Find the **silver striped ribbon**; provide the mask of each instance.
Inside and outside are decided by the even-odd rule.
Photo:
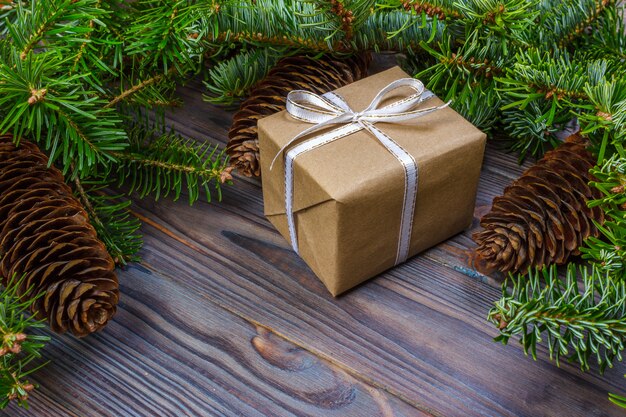
[[[376,122],[401,123],[421,117],[448,106],[450,102],[439,106],[422,109],[415,108],[420,103],[434,96],[430,91],[426,90],[422,82],[416,79],[406,78],[394,81],[380,91],[365,110],[358,112],[353,111],[343,98],[332,91],[321,96],[304,90],[294,90],[288,94],[286,106],[287,111],[293,118],[314,125],[294,137],[281,148],[270,165],[270,170],[280,155],[285,154],[285,205],[291,244],[295,252],[299,253],[297,235],[293,210],[294,190],[294,161],[300,155],[364,129],[371,133],[403,166],[405,175],[405,190],[396,258],[396,265],[403,262],[408,258],[418,184],[418,167],[414,158],[395,141],[375,126]],[[380,103],[390,94],[403,87],[410,87],[414,93],[388,105],[379,108]],[[340,125],[339,127],[311,138],[291,147],[298,140],[331,125]]]

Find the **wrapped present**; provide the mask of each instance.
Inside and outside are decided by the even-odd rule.
[[[471,225],[486,136],[424,87],[422,83],[395,67],[321,96],[305,91],[294,91],[289,94],[286,111],[261,119],[258,123],[265,215],[335,296],[404,261],[408,258],[456,234]]]

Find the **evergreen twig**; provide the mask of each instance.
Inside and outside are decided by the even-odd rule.
[[[190,204],[198,200],[203,190],[207,200],[211,201],[211,185],[221,200],[221,185],[231,180],[231,168],[227,166],[227,161],[217,146],[201,145],[170,132],[159,133],[155,130],[147,131],[143,128],[137,126],[129,130],[130,148],[126,151],[113,154],[119,160],[108,175],[118,179],[119,184],[127,184],[130,193],[137,191],[142,198],[152,193],[157,200],[161,195],[168,196],[172,191],[174,200],[178,200],[184,188],[188,193],[188,200]]]
[[[0,410],[6,407],[14,400],[19,406],[28,408],[28,398],[36,386],[29,380],[28,376],[46,364],[44,362],[36,366],[35,362],[41,358],[40,352],[50,338],[42,335],[30,334],[32,330],[43,327],[43,323],[34,319],[29,313],[31,305],[40,295],[29,298],[21,298],[17,296],[17,289],[22,278],[12,277],[6,287],[0,289]]]
[[[244,51],[227,60],[221,62],[210,69],[208,75],[208,81],[205,81],[205,85],[209,93],[203,97],[208,102],[225,106],[231,106],[247,95],[252,88],[261,80],[266,76],[269,71],[282,56],[271,50],[265,49],[255,49],[251,51]]]
[[[583,371],[589,369],[591,360],[595,358],[601,373],[608,367],[612,367],[615,361],[621,361],[626,335],[626,280],[612,280],[611,276],[594,268],[581,268],[577,271],[575,265],[569,265],[564,278],[560,278],[555,267],[547,268],[540,271],[531,271],[525,276],[512,277],[503,284],[503,296],[489,313],[489,319],[498,327],[500,334],[495,340],[507,344],[512,336],[518,335],[525,352],[537,360],[537,343],[545,341],[551,358],[558,364],[562,358],[577,362]],[[582,284],[582,290],[578,286],[579,277]]]

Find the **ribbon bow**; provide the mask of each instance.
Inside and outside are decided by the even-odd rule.
[[[285,152],[285,206],[291,243],[295,252],[299,254],[293,207],[293,162],[299,155],[364,129],[368,131],[403,165],[405,173],[405,190],[396,263],[404,262],[408,257],[418,181],[418,168],[415,159],[390,137],[373,125],[378,122],[399,123],[421,117],[448,106],[450,102],[439,106],[422,109],[414,109],[417,105],[434,96],[432,92],[426,90],[422,82],[412,78],[405,78],[394,81],[380,91],[365,110],[356,113],[342,97],[332,91],[321,96],[305,90],[294,90],[288,94],[286,106],[287,112],[294,118],[314,125],[295,136],[280,149],[270,165],[270,171],[278,158]],[[380,103],[391,93],[402,87],[410,87],[414,93],[388,105],[379,108]],[[332,125],[342,125],[337,128],[302,142],[288,150],[297,140]]]

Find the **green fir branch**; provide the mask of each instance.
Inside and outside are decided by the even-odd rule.
[[[22,8],[25,2],[18,0],[7,0],[0,3],[0,38],[6,36],[8,29],[8,25],[15,25],[16,21],[19,17],[18,11],[20,6]]]
[[[520,162],[530,155],[534,157],[541,157],[546,151],[554,148],[561,143],[557,136],[558,133],[563,131],[564,127],[572,118],[571,114],[565,112],[559,113],[550,123],[545,116],[551,111],[551,103],[544,101],[532,101],[523,109],[515,107],[506,109],[502,111],[502,122],[505,131],[509,137],[507,141],[510,149],[518,154]]]
[[[207,44],[206,48],[218,48],[224,45],[248,44],[257,47],[269,47],[280,50],[300,51],[305,53],[350,52],[365,50],[408,50],[419,49],[420,41],[431,41],[441,34],[443,23],[436,21],[426,20],[412,11],[370,7],[371,0],[355,0],[351,2],[335,2],[335,7],[329,2],[292,0],[281,2],[276,2],[272,0],[226,0],[206,13],[202,26],[213,30],[202,30],[202,41]],[[350,27],[348,31],[341,19],[337,20],[337,13],[348,12],[352,12],[349,16]],[[343,5],[337,9],[337,4]]]
[[[69,47],[84,40],[84,35],[92,30],[89,23],[99,18],[103,12],[99,7],[99,0],[49,0],[44,2],[36,1],[14,3],[16,17],[6,26],[14,45],[19,52],[20,59],[25,59],[35,49],[50,43],[54,43],[57,49]]]
[[[162,102],[167,101],[163,93],[164,84],[168,90],[172,90],[175,84],[169,82],[169,77],[173,70],[170,70],[170,72],[165,74],[158,74],[137,82],[134,85],[126,86],[125,78],[121,76],[120,91],[106,103],[103,107],[105,109],[111,108],[119,105],[123,103],[137,103],[145,105],[151,101],[156,102]]]
[[[424,81],[429,89],[435,92],[445,101],[452,100],[452,107],[481,129],[488,131],[494,126],[497,120],[497,112],[502,101],[495,88],[494,76],[502,73],[502,67],[506,64],[501,60],[493,61],[482,52],[474,49],[466,55],[464,48],[454,50],[452,38],[448,36],[445,41],[441,42],[436,48],[423,43],[421,47],[435,59],[436,63],[418,73],[416,77]]]
[[[504,100],[503,111],[505,128],[514,138],[522,141],[514,148],[524,151],[528,151],[538,156],[545,147],[546,142],[553,142],[552,134],[573,117],[577,117],[583,134],[588,136],[602,161],[609,145],[620,147],[626,136],[623,127],[625,122],[626,94],[625,70],[610,60],[585,59],[580,53],[572,55],[564,51],[554,55],[534,49],[524,52],[520,52],[515,61],[507,71],[506,77],[496,77],[497,88]]]
[[[626,408],[626,396],[616,394],[612,393],[609,393],[609,401],[610,401],[614,404],[622,408]]]
[[[61,58],[53,51],[29,56],[24,60],[19,59],[14,53],[11,60],[0,63],[0,115],[4,117],[0,122],[0,133],[11,132],[16,138],[31,137],[50,153],[51,163],[61,161],[64,173],[68,172],[71,163],[75,163],[79,170],[85,171],[97,163],[105,163],[112,158],[110,152],[122,150],[128,146],[125,131],[119,127],[121,120],[116,113],[102,107],[104,102],[98,98],[95,91],[85,90],[84,75],[59,75],[60,70],[71,61]]]
[[[512,277],[503,284],[502,297],[489,312],[489,320],[498,327],[500,335],[494,339],[506,345],[512,336],[520,336],[520,342],[525,352],[537,360],[537,345],[543,341],[547,346],[550,358],[558,365],[562,359],[577,363],[582,370],[588,370],[594,360],[599,366],[600,372],[620,361],[626,335],[626,281],[613,279],[605,273],[597,269],[581,267],[577,270],[574,265],[570,265],[563,278],[559,277],[557,269],[553,267],[537,271],[532,270],[525,276]],[[580,277],[582,288],[578,286]]]
[[[554,33],[559,33],[558,43],[560,47],[565,47],[578,37],[580,37],[583,33],[593,22],[597,20],[610,5],[616,3],[611,0],[588,0],[586,1],[578,1],[577,4],[573,3],[582,9],[586,13],[580,14],[573,13],[571,8],[566,12],[571,19],[564,24]],[[563,2],[567,4],[569,2]]]
[[[623,62],[626,58],[626,3],[621,3],[616,7],[610,7],[601,15],[589,36],[582,37],[580,49],[584,50],[588,54],[590,58],[601,59],[615,59]]]
[[[173,133],[159,133],[136,127],[129,130],[131,145],[127,151],[114,153],[117,160],[109,174],[117,177],[118,184],[128,186],[129,193],[137,192],[141,198],[151,194],[155,199],[174,193],[173,200],[178,200],[185,189],[188,194],[188,200],[190,204],[198,200],[203,191],[207,201],[211,201],[211,188],[213,188],[221,201],[221,185],[231,180],[230,172],[232,168],[227,167],[227,160],[223,152],[213,145],[202,145]]]
[[[558,1],[549,1],[542,9],[536,26],[542,29],[533,31],[528,34],[528,41],[538,47],[542,47],[546,50],[558,51],[570,46],[570,44],[580,37],[584,35],[586,29],[602,16],[606,10],[615,7],[615,1],[611,0],[562,0]]]
[[[379,10],[368,17],[352,37],[350,42],[352,50],[395,51],[405,51],[410,54],[414,54],[422,50],[421,45],[440,41],[443,37],[444,23],[438,20],[422,19],[418,14],[397,10]]]
[[[375,0],[305,0],[312,4],[315,9],[315,13],[322,21],[318,23],[308,23],[308,25],[315,25],[319,29],[322,24],[323,29],[326,33],[325,39],[342,39],[349,42],[362,25],[373,12],[376,6]],[[308,18],[312,16],[302,15]]]
[[[283,55],[269,49],[264,48],[247,51],[242,51],[230,59],[220,62],[209,70],[207,80],[205,84],[209,94],[204,95],[204,100],[211,103],[226,106],[232,106],[248,95],[251,89],[266,76],[269,71],[278,61]]]
[[[74,182],[75,193],[83,204],[89,216],[90,222],[94,227],[100,240],[104,243],[107,250],[117,265],[124,265],[129,262],[138,261],[137,254],[143,244],[142,237],[137,233],[141,225],[139,220],[131,214],[130,209],[131,201],[126,199],[121,195],[111,195],[106,192],[111,189],[112,181],[106,178],[94,178],[82,181],[76,176]]]
[[[30,376],[46,364],[40,361],[41,351],[49,340],[48,336],[32,334],[33,330],[44,327],[43,322],[36,320],[29,312],[33,302],[44,294],[33,297],[19,297],[17,292],[23,278],[19,279],[13,277],[8,280],[8,285],[0,290],[0,409],[4,409],[12,402],[16,402],[18,406],[28,408],[28,399],[36,385],[30,381]]]
[[[605,158],[606,148],[609,143],[615,147],[622,157],[626,157],[622,149],[626,138],[626,81],[623,77],[626,73],[619,74],[615,72],[611,78],[605,77],[585,85],[584,90],[589,102],[579,107],[582,111],[577,115],[583,133],[591,137],[600,148],[598,158],[600,162]]]
[[[376,3],[380,9],[393,10],[402,10],[411,12],[422,15],[426,18],[435,18],[439,20],[454,21],[459,19],[463,16],[458,4],[457,0],[383,0]]]
[[[601,238],[590,237],[581,249],[584,258],[596,265],[597,269],[607,272],[619,279],[626,278],[626,159],[614,155],[599,166],[594,168],[591,172],[596,180],[589,183],[602,193],[602,198],[594,200],[589,203],[589,207],[601,207],[607,218],[602,225],[596,225],[601,233]]]
[[[174,69],[179,75],[197,71],[202,57],[203,51],[199,45],[199,32],[198,23],[202,15],[210,5],[188,0],[145,0],[133,5],[136,10],[124,35],[127,44],[126,53],[130,58],[135,58],[139,69],[138,75],[142,77],[145,72],[160,73],[167,73]]]

